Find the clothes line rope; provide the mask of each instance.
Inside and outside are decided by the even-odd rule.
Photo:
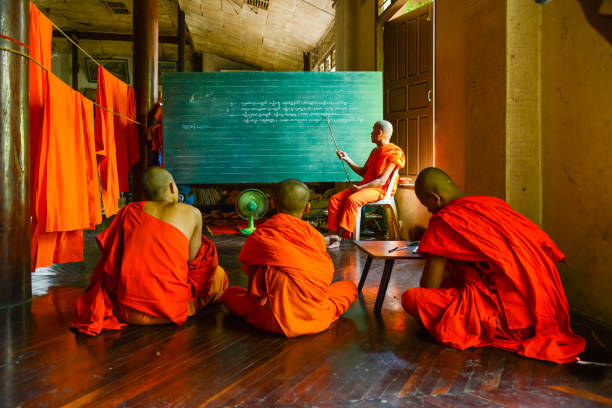
[[[0,38],[13,42],[19,45],[29,49],[29,45],[22,42],[18,40],[11,37],[0,34]]]
[[[52,26],[55,28],[67,39],[81,51],[92,60],[99,66],[103,65],[99,62],[88,53],[81,47],[69,36],[60,28],[52,21],[51,22]]]
[[[27,54],[16,50],[4,47],[0,47],[0,50],[17,54],[28,59],[36,64],[49,73],[49,69],[41,64],[41,63],[33,58]],[[125,116],[118,113],[110,110],[100,105],[93,101],[93,105],[97,106],[103,110],[112,114],[120,117],[133,123],[140,125],[141,123]]]

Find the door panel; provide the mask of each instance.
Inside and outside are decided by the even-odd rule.
[[[431,102],[433,73],[433,31],[429,13],[429,7],[425,6],[389,22],[384,25],[384,118],[394,125],[394,136],[391,140],[402,148],[406,154],[407,164],[400,174],[414,179],[420,170],[433,164],[433,107]]]

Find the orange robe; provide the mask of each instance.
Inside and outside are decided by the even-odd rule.
[[[455,200],[433,215],[418,248],[421,254],[449,258],[447,266],[449,274],[443,281],[439,289],[416,288],[407,290],[402,297],[402,303],[406,311],[421,320],[425,327],[439,343],[459,349],[474,347],[491,346],[514,352],[527,357],[562,363],[573,362],[584,349],[585,341],[570,330],[568,304],[555,263],[564,260],[564,256],[548,236],[532,222],[516,212],[504,201],[493,197],[464,197]]]
[[[115,112],[131,119],[135,119],[135,98],[133,88],[117,78],[101,66],[98,69],[98,84],[96,102],[107,110],[96,107],[95,139],[99,158],[99,171],[102,190],[102,199],[106,217],[110,216],[118,212],[118,200],[121,192],[129,191],[128,175],[130,168],[139,160],[138,139],[136,124],[109,112]]]
[[[44,103],[47,90],[47,72],[34,62],[30,62],[29,67],[29,108],[30,134],[29,138],[30,148],[30,163],[38,163],[40,151],[39,146],[43,122],[44,109],[45,103]],[[51,70],[51,61],[52,23],[45,15],[41,13],[33,3],[30,3],[30,26],[29,30],[30,46],[30,56],[35,60],[48,69]],[[30,171],[31,186],[37,186],[37,171]],[[31,203],[35,202],[36,192],[36,188],[31,188]]]
[[[125,310],[138,312],[144,319],[152,320],[156,318],[180,324],[185,322],[189,314],[189,309],[197,299],[197,308],[218,299],[227,285],[227,276],[218,263],[216,248],[212,242],[202,236],[202,245],[195,259],[189,262],[189,240],[179,229],[145,212],[143,201],[129,204],[121,209],[107,230],[96,237],[102,256],[91,279],[90,285],[77,302],[75,320],[71,326],[86,334],[97,335],[103,330],[121,329],[125,325],[120,317]]]
[[[162,124],[163,116],[162,106],[159,102],[153,110],[154,114],[152,123],[147,131],[147,139],[152,142],[152,150],[159,152],[159,157],[157,161],[159,165],[163,166],[163,122]]]
[[[31,270],[35,271],[36,267],[52,265],[55,246],[55,236],[41,236],[38,226],[38,221],[41,207],[40,203],[44,185],[39,180],[39,169],[46,165],[46,154],[41,155],[41,146],[45,102],[48,90],[47,84],[48,73],[33,61],[29,63],[29,110],[30,180],[30,190],[32,223],[31,228]],[[30,2],[30,26],[29,30],[30,46],[30,56],[47,69],[51,70],[51,57],[52,23],[34,4]]]
[[[357,192],[353,193],[348,188],[330,197],[328,208],[328,229],[335,231],[339,231],[341,227],[348,232],[344,238],[349,238],[351,233],[355,231],[356,227],[358,208],[365,204],[377,201],[383,198],[390,182],[390,177],[382,187],[369,187]],[[391,143],[389,143],[373,150],[365,164],[366,173],[359,185],[363,185],[381,176],[390,164],[395,164],[396,169],[404,168],[405,162],[405,156],[401,148]],[[393,193],[395,193],[397,186],[397,182],[393,188]]]
[[[32,233],[32,269],[54,263],[76,262],[83,260],[83,229],[92,229],[101,222],[98,178],[93,137],[93,104],[50,72],[47,77],[47,88],[43,118],[43,124],[38,143],[37,162],[32,163],[32,170],[35,174],[33,189],[34,201],[32,205],[33,224]]]
[[[93,138],[93,104],[54,75],[44,70],[34,63],[30,63],[30,164],[32,231],[31,252],[31,270],[56,263],[83,261],[83,229],[92,228],[101,221],[98,178],[95,160],[95,150]],[[50,70],[51,64],[51,48],[52,24],[34,5],[30,3],[30,52],[33,58]]]
[[[239,258],[243,265],[243,269],[250,279],[250,286],[248,290],[241,287],[229,287],[221,299],[228,309],[259,329],[280,333],[288,337],[321,332],[326,329],[345,312],[358,295],[354,282],[344,281],[331,284],[334,273],[334,266],[326,250],[324,239],[320,233],[304,221],[290,215],[279,213],[260,226],[247,239],[241,251]]]

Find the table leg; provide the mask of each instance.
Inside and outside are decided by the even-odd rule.
[[[368,256],[362,272],[358,287],[358,292],[362,292],[361,291],[363,287],[372,262],[372,257]]]
[[[381,280],[375,304],[374,311],[376,313],[380,313],[382,306],[386,293],[391,274],[394,264],[394,259],[386,259],[385,262],[383,273]]]

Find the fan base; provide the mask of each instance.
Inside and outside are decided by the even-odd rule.
[[[248,228],[241,229],[239,228],[240,233],[246,236],[247,236],[254,232],[256,228],[254,227],[246,227]]]

